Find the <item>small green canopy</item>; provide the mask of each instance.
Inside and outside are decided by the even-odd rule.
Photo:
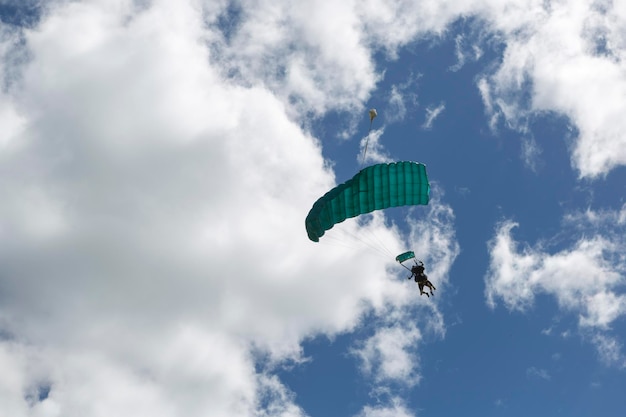
[[[409,259],[415,258],[415,255],[413,251],[408,251],[399,255],[395,258],[397,262],[401,263]]]

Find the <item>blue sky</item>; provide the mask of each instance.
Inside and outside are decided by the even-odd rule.
[[[626,95],[626,7],[619,2],[574,0],[557,2],[509,0],[367,1],[90,0],[0,1],[0,173],[0,416],[282,416],[402,417],[463,415],[498,416],[621,416],[625,408],[626,222]],[[317,243],[308,241],[303,221],[316,198],[358,172],[369,125],[368,109],[378,109],[369,138],[367,164],[410,159],[427,164],[432,190],[428,207],[398,208],[336,225]],[[392,257],[413,249],[438,289],[434,297],[424,298]],[[374,234],[376,248],[362,244]]]

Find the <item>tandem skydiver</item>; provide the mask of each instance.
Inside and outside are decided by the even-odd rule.
[[[435,286],[429,281],[427,276],[424,272],[425,269],[422,261],[417,262],[411,269],[412,275],[407,278],[410,279],[414,277],[415,281],[418,285],[420,290],[420,295],[426,294],[429,298],[431,294],[434,295],[433,291],[436,290]],[[430,295],[427,292],[423,291],[424,285],[430,289]]]

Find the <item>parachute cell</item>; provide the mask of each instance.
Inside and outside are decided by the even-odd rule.
[[[346,219],[377,210],[408,205],[428,205],[430,188],[425,165],[420,163],[408,161],[394,163],[373,165],[363,169],[348,181],[335,187],[315,202],[307,216],[305,222],[307,233],[310,240],[317,242],[324,233],[338,223],[342,222]]]

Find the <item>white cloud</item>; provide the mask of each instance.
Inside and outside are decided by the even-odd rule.
[[[460,17],[467,16],[478,10],[479,1],[460,1],[456,0],[450,1],[424,0],[417,2],[406,0],[366,0],[358,3],[355,10],[361,18],[366,30],[368,39],[375,45],[379,45],[385,48],[391,57],[395,57],[399,47],[412,40],[421,37],[443,34],[449,24]]]
[[[590,230],[601,230],[606,233],[610,233],[617,229],[618,230],[625,225],[624,216],[626,212],[626,205],[625,203],[619,211],[607,210],[594,210],[588,209],[584,211],[569,213],[564,216],[564,222],[566,226],[574,228],[582,232]]]
[[[445,105],[446,104],[442,103],[435,107],[431,105],[426,108],[426,115],[424,123],[422,124],[422,128],[427,129],[431,129],[435,119],[439,117],[441,113],[445,110]]]
[[[526,371],[527,377],[531,378],[547,380],[550,380],[551,378],[550,374],[544,369],[538,368],[533,366],[533,367],[528,368]]]
[[[486,294],[489,305],[495,307],[496,298],[501,298],[507,307],[512,309],[523,310],[530,306],[534,300],[535,293],[539,291],[550,293],[556,296],[561,306],[567,309],[582,310],[580,324],[604,328],[618,316],[626,312],[623,296],[615,292],[622,281],[620,265],[611,263],[612,254],[620,254],[623,247],[600,236],[580,239],[571,249],[554,254],[543,252],[541,247],[535,248],[527,247],[519,251],[511,235],[511,230],[518,225],[512,222],[504,222],[498,229],[495,237],[490,244],[491,262],[490,269],[486,277]]]
[[[450,68],[451,71],[457,71],[463,67],[465,63],[466,58],[466,54],[463,50],[464,36],[462,35],[457,35],[455,38],[455,54],[458,61],[452,66]]]
[[[387,163],[392,162],[392,158],[385,150],[384,146],[380,143],[380,139],[384,133],[384,129],[377,129],[371,131],[364,137],[360,140],[360,149],[358,157],[358,161],[363,165],[375,163]]]
[[[573,0],[549,3],[513,1],[497,2],[483,2],[490,5],[484,14],[492,28],[499,32],[506,46],[503,59],[494,74],[486,78],[490,88],[481,87],[484,98],[488,90],[491,97],[485,101],[486,106],[500,112],[508,122],[519,126],[530,112],[540,113],[554,111],[567,116],[579,131],[572,154],[572,162],[582,177],[594,177],[605,174],[613,168],[626,163],[626,139],[622,133],[625,127],[622,115],[626,109],[626,101],[623,93],[626,88],[625,64],[626,42],[622,28],[626,19],[626,9],[621,2],[606,2],[602,5],[591,1]]]
[[[471,45],[467,45],[467,35],[457,35],[455,38],[455,53],[457,60],[457,62],[449,68],[449,70],[455,72],[460,70],[465,64],[469,60],[470,62],[477,61],[483,56],[484,52],[480,44],[482,40],[478,39],[480,41]]]
[[[418,368],[418,362],[415,353],[416,347],[422,337],[420,331],[412,322],[406,325],[396,324],[392,326],[378,328],[373,336],[367,339],[362,345],[352,351],[362,361],[362,369],[365,374],[373,374],[378,383],[383,383],[389,381],[399,381],[407,387],[419,382]]]
[[[626,224],[626,204],[624,204],[621,209],[618,216],[618,224],[622,225]]]
[[[418,104],[417,93],[417,81],[420,77],[420,75],[415,76],[411,73],[405,82],[392,85],[391,90],[389,94],[387,107],[384,112],[383,116],[386,123],[392,123],[404,120],[406,116],[414,111]]]
[[[356,417],[414,417],[416,414],[411,411],[401,399],[396,397],[391,400],[389,404],[378,405],[376,406],[366,406]]]
[[[295,405],[293,395],[279,380],[276,376],[270,375],[263,375],[259,378],[262,389],[260,402],[265,403],[255,415],[262,417],[303,417],[307,415],[302,409]]]
[[[485,78],[480,78],[476,83],[484,105],[486,114],[490,116],[488,124],[489,124],[490,129],[495,131],[500,115],[499,111],[503,111],[503,107],[499,107],[496,111],[496,103],[494,103],[495,96],[493,98],[492,88]]]
[[[4,88],[0,88],[0,126],[2,126],[2,133],[0,136],[0,151],[4,150],[7,146],[11,145],[14,140],[22,131],[24,127],[24,121],[15,105],[10,94],[5,87],[16,81],[16,75],[14,69],[19,63],[25,59],[25,53],[20,46],[23,38],[19,30],[8,25],[0,25],[0,62],[5,64],[0,64],[0,79]]]
[[[535,139],[531,137],[522,140],[522,153],[521,157],[526,166],[533,172],[537,172],[539,168],[542,164],[542,160],[540,158],[542,151],[541,147]]]
[[[602,361],[608,365],[615,365],[622,368],[626,368],[626,358],[622,349],[622,343],[614,337],[604,334],[597,334],[593,336],[592,341],[596,348]]]
[[[362,22],[354,10],[359,6],[353,1],[342,2],[322,1],[308,2],[295,7],[290,1],[241,1],[242,16],[236,31],[229,40],[217,39],[216,46],[230,71],[236,71],[242,79],[253,84],[264,83],[287,102],[291,102],[294,110],[322,114],[330,109],[354,110],[359,109],[377,80],[369,50],[361,28]]]
[[[404,96],[400,90],[397,85],[392,86],[389,98],[389,105],[386,120],[390,122],[398,120],[403,120],[406,116],[407,109]]]
[[[487,303],[494,309],[497,300],[502,300],[508,309],[523,311],[531,307],[537,293],[545,293],[554,296],[563,310],[577,314],[579,318],[579,327],[582,332],[603,335],[610,331],[611,324],[617,319],[626,315],[626,295],[621,290],[624,280],[623,255],[626,245],[619,230],[615,234],[603,233],[604,228],[596,228],[596,235],[585,235],[571,247],[552,254],[548,252],[539,244],[535,247],[525,246],[519,249],[519,245],[512,237],[512,230],[518,224],[507,220],[499,226],[494,237],[489,246],[491,259],[490,267],[485,279]],[[616,215],[607,215],[606,219],[613,219]]]

